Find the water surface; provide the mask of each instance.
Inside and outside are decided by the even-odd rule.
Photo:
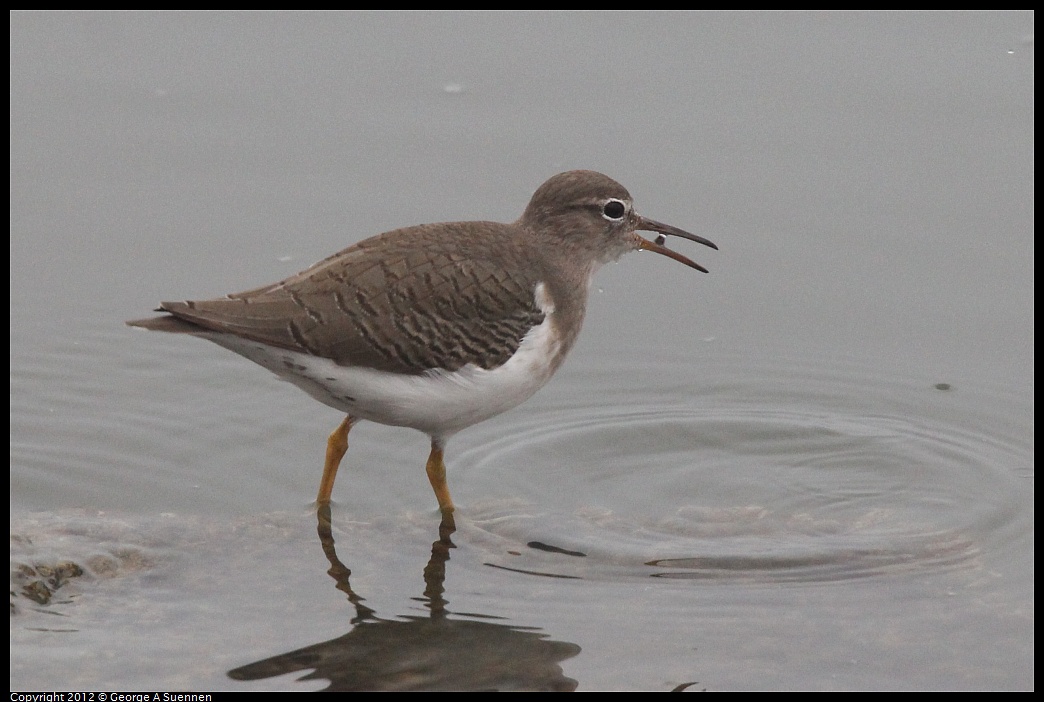
[[[574,689],[1029,689],[1033,687],[1033,13],[364,14],[14,13],[11,34],[11,689]],[[441,523],[423,469],[428,439],[412,431],[362,424],[354,430],[327,523],[313,509],[325,439],[341,417],[247,361],[204,341],[137,332],[122,325],[164,299],[218,295],[275,280],[375,232],[426,221],[517,218],[533,189],[555,171],[593,167],[625,183],[641,213],[714,239],[721,251],[688,251],[712,271],[703,276],[659,256],[632,255],[598,273],[582,338],[559,375],[526,405],[455,436],[446,454],[458,514],[452,528]]]

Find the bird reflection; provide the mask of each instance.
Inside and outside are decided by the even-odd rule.
[[[487,690],[573,691],[579,682],[565,676],[559,663],[577,655],[581,649],[575,644],[550,640],[538,629],[486,621],[454,618],[446,607],[444,581],[455,527],[452,513],[443,515],[438,539],[432,543],[431,557],[423,571],[424,582],[423,601],[429,612],[428,617],[410,616],[399,619],[381,619],[350,586],[350,570],[337,556],[331,526],[329,505],[321,505],[318,514],[318,536],[330,565],[328,572],[354,608],[350,631],[340,637],[233,669],[227,675],[236,680],[257,680],[308,670],[299,680],[328,679],[330,691]]]

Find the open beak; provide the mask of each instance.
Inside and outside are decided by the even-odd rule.
[[[640,216],[635,230],[652,231],[664,235],[681,237],[704,245],[714,249],[719,249],[714,243],[707,239],[687,232],[678,228],[649,219]],[[666,247],[635,234],[638,241],[637,245],[639,249],[652,251],[664,255],[702,272],[708,272],[707,269],[688,258]]]

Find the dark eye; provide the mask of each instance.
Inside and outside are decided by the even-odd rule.
[[[603,216],[607,219],[614,221],[618,221],[622,219],[626,211],[626,206],[621,200],[611,199],[603,207]]]

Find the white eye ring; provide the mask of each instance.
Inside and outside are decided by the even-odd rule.
[[[626,214],[628,209],[627,205],[624,201],[614,198],[609,198],[602,207],[602,216],[607,220],[613,222],[618,222],[622,220]]]

